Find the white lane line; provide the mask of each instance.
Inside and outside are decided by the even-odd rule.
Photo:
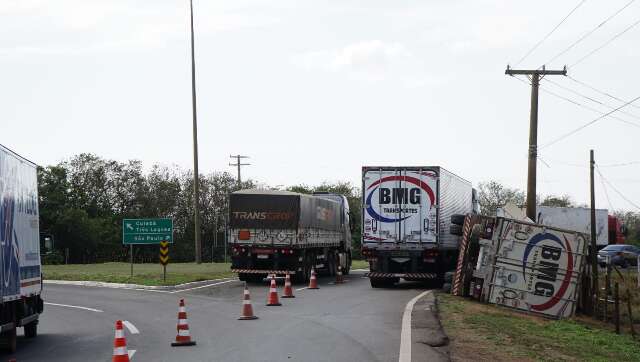
[[[136,350],[128,350],[128,353],[129,359],[133,359],[132,358],[136,352]]]
[[[295,290],[297,291],[301,291],[309,288],[307,287],[302,287],[304,288],[299,288]]]
[[[140,333],[138,329],[130,322],[126,320],[124,321],[123,322],[124,326],[129,330],[131,334],[138,334]]]
[[[369,271],[369,269],[354,269],[351,271]]]
[[[54,303],[46,302],[43,304],[47,305],[63,307],[79,309],[86,310],[94,312],[102,313],[103,312],[102,310],[85,307],[79,306],[70,305]]]
[[[170,292],[169,293],[171,294],[188,291],[204,288],[211,287],[219,285],[238,281],[237,279],[232,279],[234,280],[229,280],[221,282],[210,284],[205,285],[191,288],[178,290]]]
[[[399,355],[399,362],[411,362],[411,325],[412,311],[415,304],[419,299],[431,292],[430,290],[422,293],[415,297],[407,303],[403,314],[402,321],[401,339]]]

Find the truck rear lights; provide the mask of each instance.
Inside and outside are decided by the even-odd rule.
[[[437,258],[439,254],[438,250],[434,249],[427,249],[429,250],[425,250],[423,254],[423,261],[427,263],[435,263]]]
[[[249,230],[239,230],[238,235],[238,239],[241,240],[250,240],[250,237],[251,235]]]
[[[287,255],[291,255],[293,254],[293,250],[289,249],[282,249],[280,250],[281,254],[285,255],[289,254]]]

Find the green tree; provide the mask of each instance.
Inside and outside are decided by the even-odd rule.
[[[478,187],[479,195],[479,202],[482,215],[495,216],[497,208],[504,207],[507,203],[512,203],[518,206],[523,206],[525,203],[525,193],[521,190],[514,188],[509,188],[494,180],[479,183]]]

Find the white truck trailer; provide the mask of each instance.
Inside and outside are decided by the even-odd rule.
[[[0,336],[7,340],[8,349],[12,352],[16,350],[16,331],[18,327],[24,327],[25,338],[36,337],[39,314],[43,311],[40,249],[37,177],[37,166],[0,144],[0,295],[2,299],[0,305]]]
[[[368,275],[373,288],[393,285],[401,278],[408,280],[433,280],[442,281],[446,272],[454,269],[458,253],[459,236],[450,234],[451,216],[455,214],[467,214],[473,211],[473,191],[471,183],[440,167],[362,167],[362,254],[369,261],[370,269]]]

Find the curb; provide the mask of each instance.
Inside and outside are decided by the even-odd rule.
[[[62,285],[82,286],[93,287],[98,287],[120,289],[145,290],[150,291],[176,291],[188,287],[206,285],[209,283],[235,279],[233,276],[228,278],[225,278],[201,281],[190,282],[171,286],[153,286],[124,283],[117,283],[93,281],[78,281],[56,280],[44,280],[43,284]]]
[[[444,330],[440,321],[438,310],[438,303],[435,289],[422,298],[415,303],[412,315],[412,343],[416,353],[413,353],[413,360],[426,361],[439,361],[446,362],[451,361],[449,347],[449,339]]]

